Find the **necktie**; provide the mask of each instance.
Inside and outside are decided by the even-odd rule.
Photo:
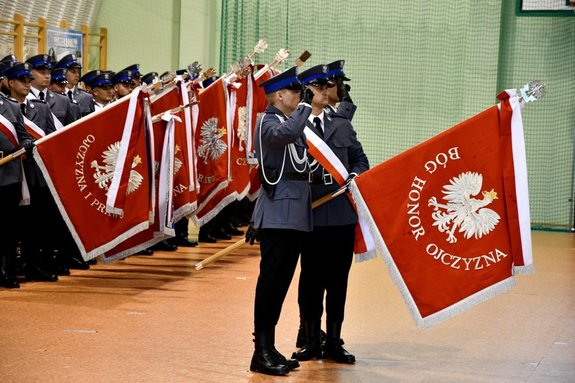
[[[320,137],[323,139],[324,136],[321,121],[322,120],[318,117],[314,117],[313,121],[314,123],[314,125]]]
[[[21,111],[24,117],[26,114],[26,105],[27,104],[24,103],[20,104]]]
[[[71,101],[73,101],[72,91],[70,89],[67,93],[70,100]]]
[[[45,99],[44,92],[40,92],[39,95],[39,99],[42,101],[46,100]]]

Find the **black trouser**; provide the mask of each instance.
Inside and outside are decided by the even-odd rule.
[[[45,251],[52,251],[58,249],[61,235],[68,230],[49,189],[46,185],[30,187],[31,203],[28,210],[25,207],[23,216],[27,224],[26,225],[30,229],[23,241],[24,246],[27,250],[34,251],[41,249]]]
[[[8,259],[13,259],[15,255],[16,244],[18,239],[18,234],[21,229],[19,226],[17,217],[19,213],[18,210],[21,193],[21,183],[16,183],[14,184],[0,186],[0,211],[2,212],[2,216],[0,219],[0,257],[5,257]]]
[[[184,217],[177,221],[174,225],[175,233],[177,238],[181,238],[188,239],[188,225],[189,221],[188,218]]]
[[[345,225],[343,226],[323,226],[315,227],[308,240],[301,257],[301,270],[298,293],[298,301],[301,315],[304,320],[320,321],[323,313],[324,291],[326,295],[326,316],[328,322],[337,323],[343,323],[349,272],[352,263],[355,234],[355,225]]]
[[[254,313],[254,327],[259,330],[266,330],[275,326],[279,320],[281,309],[294,274],[299,255],[309,233],[300,231],[283,229],[260,229],[260,246],[261,254],[260,269],[256,289]]]

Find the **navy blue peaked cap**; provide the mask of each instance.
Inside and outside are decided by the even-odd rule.
[[[118,72],[119,73],[126,71],[130,71],[132,76],[132,78],[140,78],[141,76],[140,68],[140,64],[133,64],[125,68]]]
[[[324,85],[328,83],[328,79],[327,72],[328,74],[328,69],[327,65],[320,64],[310,68],[304,71],[298,75],[299,80],[305,85],[312,84]]]
[[[124,69],[124,70],[117,72],[112,78],[112,84],[125,83],[133,83],[134,74],[133,74],[131,70]]]
[[[284,89],[288,89],[297,90],[301,89],[302,85],[298,77],[297,72],[297,68],[298,67],[294,66],[290,68],[260,84],[259,86],[263,87],[266,94],[272,93],[279,90]]]
[[[86,84],[92,88],[94,88],[108,86],[112,86],[112,84],[111,80],[114,74],[113,72],[101,72],[101,73],[87,80]]]
[[[66,78],[66,68],[57,68],[52,70],[51,75],[51,82],[53,82],[63,84],[68,82]]]
[[[73,54],[69,54],[63,57],[56,63],[55,68],[82,68],[82,66],[77,60],[77,56]]]
[[[24,63],[16,62],[13,66],[9,68],[4,71],[4,75],[8,80],[17,79],[24,79],[28,78],[32,79],[33,77],[30,71],[31,67],[30,63]]]
[[[26,60],[26,62],[30,64],[32,69],[42,69],[46,68],[51,70],[53,66],[51,58],[48,54],[40,54],[31,57]]]
[[[159,76],[157,72],[150,72],[142,76],[141,81],[148,85],[149,85],[153,84],[155,79],[159,79]]]
[[[346,76],[343,70],[345,62],[345,60],[338,60],[331,63],[327,64],[328,68],[328,72],[327,75],[329,79],[332,79],[341,78],[346,81],[350,81],[350,79],[346,77]]]

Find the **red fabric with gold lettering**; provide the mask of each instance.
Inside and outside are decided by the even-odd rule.
[[[511,277],[513,262],[510,233],[518,229],[508,224],[507,209],[517,209],[514,199],[507,199],[503,176],[503,146],[509,142],[500,140],[500,114],[495,106],[369,170],[355,179],[355,185],[372,217],[378,233],[375,238],[398,285],[417,320],[418,313],[423,318],[455,308],[457,304]],[[467,177],[476,181],[467,193],[468,199],[464,202],[460,199],[446,200],[448,188],[460,190],[454,183],[465,184],[461,175],[466,173],[476,173],[482,175],[482,182],[477,182],[477,178]],[[500,217],[493,229],[477,237],[472,233],[468,239],[462,227],[472,228],[472,221],[480,222],[489,209]],[[464,203],[476,207],[475,215],[464,215]],[[446,231],[440,232],[437,219],[446,219]],[[463,219],[456,226],[450,243],[448,234],[457,219]],[[435,196],[438,207],[429,201]],[[489,200],[494,196],[491,190],[497,193],[498,199]],[[449,202],[452,209],[446,209]]]

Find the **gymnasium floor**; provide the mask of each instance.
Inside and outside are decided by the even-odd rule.
[[[194,267],[197,262],[242,238],[187,249],[182,247],[176,252],[158,252],[152,257],[137,256],[109,265],[98,264],[86,271],[73,270],[71,275],[55,283],[24,282],[18,290],[0,289],[0,383],[43,382],[202,382],[350,382],[354,383],[407,382],[554,382],[575,382],[575,235],[566,233],[533,232],[535,274],[517,276],[517,287],[439,325],[423,330],[416,327],[397,289],[388,276],[385,265],[380,259],[352,266],[343,334],[347,349],[356,355],[358,364],[350,366],[318,361],[305,362],[287,377],[274,377],[250,373],[249,365],[253,347],[251,332],[254,290],[258,272],[258,247],[245,246],[198,272]],[[277,348],[288,356],[293,351],[298,323],[295,276],[277,329]]]

